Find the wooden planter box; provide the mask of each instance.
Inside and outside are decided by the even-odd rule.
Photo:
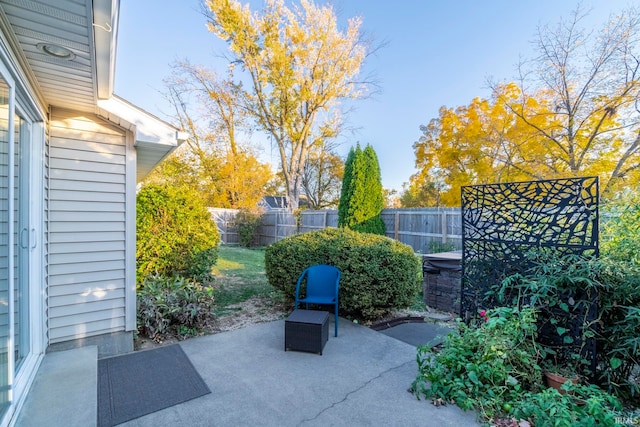
[[[424,276],[423,289],[424,303],[429,307],[448,312],[460,313],[461,285],[461,272],[450,270],[439,270],[437,273],[425,271]]]

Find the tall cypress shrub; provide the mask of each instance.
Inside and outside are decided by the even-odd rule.
[[[338,207],[338,227],[348,227],[349,214],[348,210],[350,206],[348,202],[351,198],[352,191],[352,173],[356,150],[360,150],[359,143],[356,148],[352,147],[349,152],[345,163],[341,191],[341,195]]]
[[[358,231],[383,235],[385,234],[385,226],[380,214],[384,206],[380,169],[376,153],[369,144],[363,151],[357,143],[355,149],[351,148],[345,164],[345,169],[338,212],[338,225]]]

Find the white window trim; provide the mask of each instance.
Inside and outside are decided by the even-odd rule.
[[[44,356],[46,335],[44,325],[45,314],[44,245],[44,151],[45,139],[44,135],[43,114],[33,113],[38,111],[32,98],[28,96],[23,85],[13,77],[19,74],[7,66],[8,60],[5,50],[0,49],[0,74],[9,87],[9,166],[12,167],[14,159],[14,114],[19,113],[31,124],[29,161],[31,162],[30,178],[34,178],[33,171],[38,170],[37,179],[30,179],[29,191],[35,191],[30,198],[29,213],[30,221],[29,244],[35,246],[30,249],[29,278],[29,301],[30,319],[29,323],[30,351],[21,366],[20,372],[14,376],[14,321],[10,321],[9,328],[8,381],[11,385],[10,398],[11,402],[9,408],[0,421],[0,427],[15,422],[15,416],[23,405]],[[8,224],[14,224],[14,197],[8,197]],[[10,255],[8,280],[10,284],[14,284],[14,257]],[[13,313],[13,285],[10,285],[8,294],[10,305],[10,313]],[[10,191],[15,188],[14,175],[10,173],[8,185]],[[30,105],[18,105],[17,96],[18,91],[25,95],[20,97]],[[14,247],[14,233],[9,233],[8,240],[9,249]]]

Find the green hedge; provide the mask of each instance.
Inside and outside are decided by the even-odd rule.
[[[421,265],[419,259],[415,256],[411,247],[383,236],[361,233],[344,228],[329,228],[321,231],[305,233],[286,238],[267,247],[265,254],[266,275],[271,285],[283,291],[286,296],[294,299],[296,282],[303,269],[315,264],[327,264],[336,266],[341,272],[339,309],[343,315],[350,315],[364,319],[374,319],[394,308],[406,307],[410,305],[419,291],[421,282]]]
[[[217,228],[201,197],[195,190],[167,185],[149,185],[142,188],[137,195],[137,243],[136,247],[137,271],[137,284],[141,284],[145,277],[154,274],[159,274],[167,276],[179,275],[201,280],[210,273],[217,260],[220,238]]]

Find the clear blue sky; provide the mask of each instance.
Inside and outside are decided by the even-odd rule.
[[[348,124],[355,130],[342,138],[339,154],[344,156],[354,143],[371,144],[378,154],[384,187],[399,190],[415,171],[413,144],[421,135],[419,127],[437,116],[440,106],[452,107],[468,104],[475,96],[486,97],[490,94],[485,84],[488,77],[502,81],[513,78],[519,57],[533,57],[532,43],[538,26],[557,23],[560,17],[567,17],[578,1],[569,0],[335,0],[333,4],[342,25],[350,16],[359,15],[363,18],[363,29],[379,42],[386,41],[387,45],[366,61],[364,73],[374,72],[381,86],[381,94],[355,103],[356,110],[349,115]],[[227,46],[206,30],[206,19],[200,14],[200,0],[121,0],[115,84],[115,93],[162,119],[169,120],[170,107],[160,94],[164,87],[163,81],[171,72],[170,64],[179,58],[223,71],[224,63],[217,57]],[[592,10],[587,22],[598,27],[613,13],[618,12],[631,3],[621,0],[585,0],[582,5]],[[263,156],[277,161],[276,152],[272,154],[267,146]],[[254,0],[254,4],[262,5],[262,1]]]

